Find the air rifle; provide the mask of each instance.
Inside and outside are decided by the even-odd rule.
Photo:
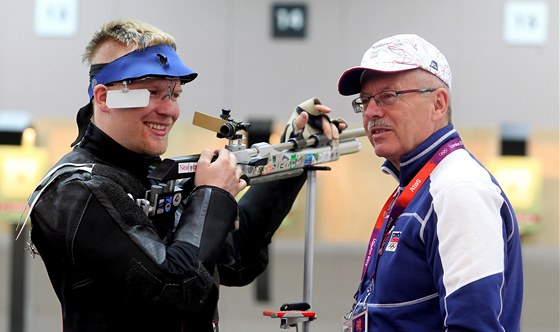
[[[244,138],[240,131],[249,132],[250,124],[233,120],[230,116],[230,110],[223,109],[220,118],[216,118],[196,112],[192,124],[217,132],[217,138],[228,138],[228,144],[224,147],[233,152],[242,171],[242,178],[250,185],[288,178],[300,175],[309,167],[338,160],[340,156],[358,152],[361,148],[361,144],[356,138],[365,135],[364,130],[360,129],[347,130],[341,133],[338,140],[330,140],[323,134],[312,135],[308,138],[293,138],[283,143],[273,145],[263,142],[254,144],[248,148],[243,142]],[[194,177],[198,160],[201,155],[187,155],[164,159],[147,177],[155,183],[146,193],[145,198],[137,200],[138,205],[142,207],[145,213],[150,217],[174,213],[183,198],[183,193],[188,194],[194,186]]]

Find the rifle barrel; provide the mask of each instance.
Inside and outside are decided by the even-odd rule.
[[[356,138],[358,137],[365,136],[365,130],[362,128],[354,128],[356,129],[351,129],[343,131],[339,136],[339,141],[343,141]],[[287,142],[275,144],[273,148],[278,151],[287,150],[294,148],[294,143],[288,140]],[[311,137],[306,140],[306,146],[314,146],[316,142],[316,138]],[[318,136],[324,136],[322,133]]]

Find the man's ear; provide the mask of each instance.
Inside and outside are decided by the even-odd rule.
[[[93,101],[102,112],[106,112],[108,108],[106,103],[108,87],[102,84],[98,84],[94,87],[93,92]]]
[[[449,109],[449,95],[448,91],[444,88],[440,88],[433,92],[435,97],[434,101],[433,120],[439,120],[446,116]]]

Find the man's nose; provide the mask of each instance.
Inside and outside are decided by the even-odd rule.
[[[174,117],[178,117],[180,110],[179,106],[176,100],[174,100],[171,98],[165,97],[157,101],[157,106],[156,104],[155,112],[159,114]]]
[[[368,118],[379,117],[383,115],[383,109],[378,105],[376,101],[372,98],[369,103],[368,103],[366,108],[363,113],[363,116]]]

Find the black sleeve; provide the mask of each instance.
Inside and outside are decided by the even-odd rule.
[[[234,197],[223,189],[211,186],[200,186],[191,192],[188,199],[185,207],[180,217],[177,229],[174,233],[174,242],[181,242],[188,243],[198,250],[196,258],[205,266],[208,271],[214,271],[216,263],[223,248],[225,240],[230,231],[234,230],[235,221],[237,217],[237,203]]]
[[[306,171],[302,175],[292,178],[254,185],[243,195],[239,202],[239,216],[240,226],[238,230],[231,233],[226,242],[227,251],[223,253],[222,260],[223,264],[218,265],[221,284],[229,286],[241,286],[252,282],[266,267],[268,263],[268,247],[275,232],[291,209],[294,202],[306,179]]]

